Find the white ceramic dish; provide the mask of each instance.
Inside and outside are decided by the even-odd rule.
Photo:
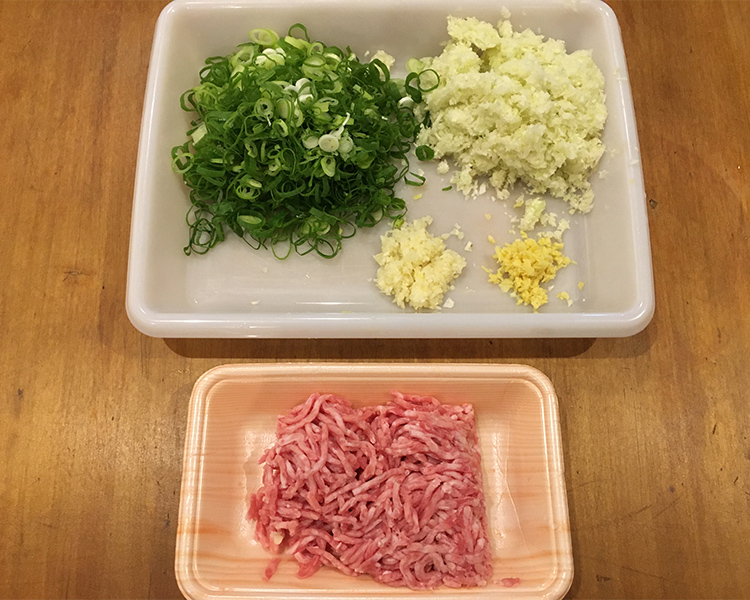
[[[612,9],[598,0],[466,0],[458,4],[451,0],[379,0],[286,0],[278,2],[259,0],[177,0],[164,9],[156,28],[146,93],[134,194],[127,292],[127,312],[133,324],[145,334],[160,337],[599,337],[634,335],[648,324],[655,308],[645,196],[632,101],[619,27]],[[507,6],[515,28],[528,28],[565,41],[569,50],[592,49],[594,60],[605,75],[609,116],[603,137],[608,150],[599,166],[607,177],[591,176],[596,198],[594,210],[584,217],[574,216],[565,238],[565,253],[578,263],[560,271],[548,304],[535,314],[487,282],[482,266],[494,267],[489,234],[501,245],[516,238],[509,233],[512,202],[493,202],[488,196],[466,201],[458,191],[443,192],[447,177],[437,175],[434,164],[418,163],[428,178],[424,188],[403,188],[410,220],[428,214],[434,217],[433,234],[447,233],[458,223],[466,234],[462,242],[451,236],[450,245],[467,257],[468,265],[449,297],[456,305],[440,312],[419,314],[399,308],[372,283],[377,267],[373,257],[380,249],[379,236],[388,229],[385,223],[372,230],[360,230],[333,261],[311,256],[278,261],[269,252],[252,250],[235,236],[204,255],[187,257],[181,252],[187,241],[185,215],[189,207],[188,190],[170,168],[170,149],[184,140],[190,117],[178,107],[181,93],[198,83],[198,72],[208,56],[231,53],[253,27],[269,27],[283,32],[296,22],[303,22],[312,36],[327,43],[351,47],[360,58],[381,48],[396,57],[396,75],[410,57],[438,54],[446,37],[446,16],[472,16],[495,23]],[[574,301],[571,307],[554,296],[566,290]],[[475,244],[472,252],[463,251],[468,240]]]
[[[261,578],[271,556],[254,540],[252,524],[246,520],[248,494],[257,490],[262,472],[257,458],[273,441],[277,417],[316,391],[340,394],[357,406],[385,403],[393,390],[434,396],[444,402],[473,403],[477,419],[494,575],[487,587],[457,590],[445,588],[429,593],[429,597],[459,599],[521,598],[555,600],[563,597],[572,583],[573,565],[556,394],[548,379],[532,367],[517,365],[432,364],[428,365],[360,364],[324,364],[227,365],[210,370],[198,380],[192,392],[185,448],[176,551],[176,579],[184,595],[191,600],[224,599],[386,600],[426,596],[403,588],[390,588],[365,576],[353,578],[326,567],[307,579],[297,579],[295,561],[286,558],[268,583]]]

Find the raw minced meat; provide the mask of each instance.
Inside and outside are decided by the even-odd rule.
[[[250,497],[249,517],[256,521],[255,536],[262,546],[277,555],[270,563],[265,576],[270,577],[278,564],[278,554],[288,553],[299,563],[299,577],[309,577],[325,564],[349,575],[368,575],[385,584],[422,590],[446,587],[485,586],[492,574],[491,559],[475,417],[472,405],[443,405],[436,398],[394,393],[389,404],[355,409],[348,400],[332,395],[315,393],[278,420],[276,442],[260,457],[263,464],[262,487]]]

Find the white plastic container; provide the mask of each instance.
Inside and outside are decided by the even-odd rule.
[[[381,0],[334,0],[266,2],[262,0],[177,0],[165,8],[157,24],[146,91],[133,206],[126,309],[133,324],[145,334],[160,337],[425,337],[600,337],[633,335],[645,327],[654,312],[654,296],[646,205],[633,107],[620,31],[613,11],[600,0],[467,0],[458,4],[451,0]],[[361,59],[382,48],[396,58],[395,75],[403,74],[407,58],[438,54],[447,38],[446,16],[472,16],[495,23],[500,19],[502,6],[508,8],[515,29],[527,28],[566,41],[568,50],[589,49],[605,77],[608,117],[603,139],[608,150],[591,180],[596,197],[592,213],[570,217],[572,229],[564,234],[565,254],[577,262],[559,272],[548,303],[535,314],[489,283],[482,266],[496,269],[490,235],[501,245],[518,237],[509,233],[513,199],[502,203],[485,196],[467,201],[457,190],[445,191],[447,176],[437,175],[435,163],[412,163],[425,171],[427,182],[423,188],[402,187],[411,220],[429,214],[435,219],[430,231],[436,235],[450,232],[458,223],[464,239],[450,238],[448,245],[463,254],[469,263],[448,297],[455,306],[427,314],[400,309],[372,283],[378,267],[372,256],[380,251],[380,237],[390,224],[358,232],[332,261],[311,255],[279,261],[268,251],[255,251],[229,232],[229,238],[203,256],[185,256],[182,250],[187,243],[188,189],[171,169],[170,148],[184,142],[191,117],[179,108],[179,95],[198,83],[198,72],[208,56],[230,54],[253,27],[269,27],[283,33],[297,21],[305,24],[312,38],[351,48]],[[572,306],[554,296],[563,290],[571,296]],[[561,203],[559,214],[568,217]]]
[[[551,382],[535,368],[519,365],[424,364],[317,364],[227,365],[208,370],[195,384],[191,399],[185,449],[176,550],[176,579],[184,595],[191,600],[223,599],[346,600],[391,600],[395,598],[488,599],[520,598],[554,600],[564,597],[572,582],[573,564],[557,401]],[[260,487],[261,467],[257,462],[263,450],[273,444],[277,418],[314,392],[333,393],[347,398],[355,407],[387,403],[391,391],[436,396],[442,403],[472,403],[476,414],[494,575],[486,587],[455,590],[446,587],[427,594],[380,584],[368,576],[350,577],[326,566],[308,579],[298,579],[296,562],[287,556],[269,582],[262,579],[271,556],[254,539],[252,523],[247,520],[248,496]]]

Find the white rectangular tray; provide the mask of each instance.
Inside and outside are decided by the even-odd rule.
[[[382,0],[286,0],[272,3],[261,0],[175,1],[164,9],[156,28],[146,92],[134,195],[126,304],[130,320],[143,333],[158,337],[380,337],[384,338],[477,337],[600,337],[633,335],[645,327],[654,312],[654,297],[646,205],[633,107],[619,27],[612,9],[598,0],[467,0],[457,5],[453,0]],[[462,241],[451,236],[449,246],[465,255],[468,265],[448,296],[455,307],[428,314],[400,309],[372,283],[378,267],[372,256],[380,251],[380,238],[389,224],[358,232],[332,261],[311,255],[279,261],[268,251],[255,251],[233,235],[203,256],[184,256],[188,233],[184,218],[190,205],[187,188],[171,169],[170,149],[184,141],[190,117],[179,108],[180,94],[198,83],[198,73],[207,56],[230,54],[253,27],[269,27],[283,33],[295,22],[305,23],[312,38],[351,48],[361,58],[382,48],[396,58],[395,74],[403,73],[407,58],[438,54],[447,38],[446,16],[471,16],[497,23],[505,6],[516,29],[527,28],[566,41],[568,50],[589,49],[604,75],[609,116],[602,139],[608,149],[599,166],[607,177],[591,176],[596,198],[591,214],[571,217],[571,230],[565,233],[565,254],[577,263],[560,271],[548,303],[535,314],[489,283],[481,266],[496,267],[489,234],[501,245],[518,237],[509,234],[513,197],[504,203],[485,197],[467,200],[456,190],[444,192],[448,176],[437,175],[434,164],[413,163],[427,173],[425,188],[402,187],[411,220],[429,214],[435,219],[430,231],[435,235],[450,232],[457,223],[466,234]],[[573,300],[572,306],[554,296],[566,290]],[[471,253],[463,250],[469,240],[475,245]]]

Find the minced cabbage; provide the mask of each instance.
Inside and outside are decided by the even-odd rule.
[[[507,198],[511,186],[519,181],[536,194],[548,193],[569,202],[572,211],[588,212],[592,208],[593,194],[588,178],[605,151],[600,137],[607,116],[603,76],[586,49],[568,53],[563,41],[543,38],[529,30],[515,32],[508,20],[502,20],[497,27],[473,18],[448,17],[449,42],[440,56],[421,59],[421,67],[434,69],[440,76],[440,86],[423,96],[433,123],[421,131],[417,143],[432,146],[436,158],[451,157],[457,166],[451,181],[467,196],[479,194],[478,177],[488,176],[499,198]]]

